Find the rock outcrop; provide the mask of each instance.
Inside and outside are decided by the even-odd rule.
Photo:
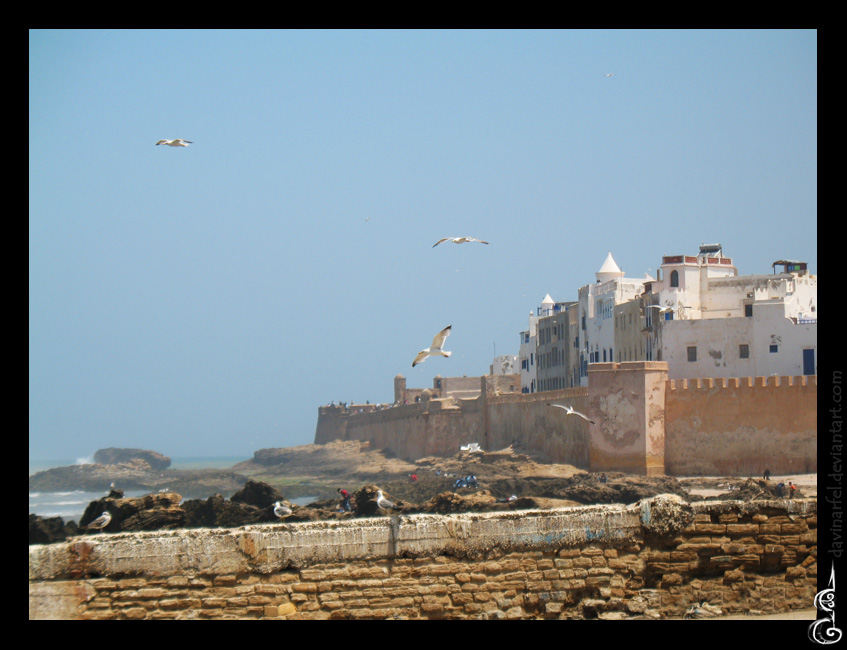
[[[154,470],[162,470],[166,469],[170,466],[171,462],[170,458],[154,451],[128,448],[107,448],[98,450],[94,455],[93,459],[95,463],[106,465],[112,465],[124,463],[137,459],[143,460]]]

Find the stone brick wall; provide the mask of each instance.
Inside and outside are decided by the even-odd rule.
[[[172,531],[85,536],[72,543],[30,547],[30,618],[101,619],[261,619],[408,619],[665,618],[681,616],[689,605],[707,600],[727,613],[784,611],[812,607],[817,583],[817,509],[815,500],[752,502],[704,502],[692,505],[668,494],[630,506],[604,506],[480,514],[398,516],[338,522],[312,522],[245,527],[241,529]]]
[[[453,456],[462,445],[478,441],[486,451],[499,450],[516,441],[526,450],[544,454],[549,461],[570,464],[593,471],[621,471],[651,475],[694,476],[760,476],[766,467],[774,474],[815,473],[817,469],[817,377],[766,377],[667,381],[667,362],[589,363],[589,387],[528,394],[497,394],[494,377],[482,377],[485,390],[479,399],[459,401],[433,399],[426,404],[410,404],[371,413],[348,414],[339,408],[320,407],[314,443],[321,444],[337,439],[362,440],[412,462],[426,456]],[[578,418],[567,418],[545,406],[547,402],[565,403],[590,416],[597,424],[591,426]]]

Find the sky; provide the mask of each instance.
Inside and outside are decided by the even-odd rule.
[[[518,354],[520,333],[547,293],[556,301],[575,300],[610,252],[627,278],[655,274],[663,255],[696,255],[701,243],[720,243],[742,275],[772,273],[776,259],[802,260],[817,275],[817,32],[805,30],[31,30],[29,39],[29,459],[90,458],[100,447],[152,448],[170,457],[251,456],[256,449],[312,444],[319,406],[333,402],[392,402],[394,377],[402,373],[410,387],[429,387],[435,376],[487,375],[494,355]],[[412,369],[412,359],[448,324],[450,358],[432,358]],[[469,235],[491,243],[433,246],[436,240]],[[192,140],[186,149],[155,145],[158,139]]]

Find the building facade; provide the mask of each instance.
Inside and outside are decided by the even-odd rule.
[[[626,278],[609,252],[593,283],[579,288],[576,302],[555,302],[548,294],[535,314],[531,314],[529,330],[522,332],[519,357],[522,393],[531,393],[587,385],[589,364],[638,361],[667,361],[670,379],[814,375],[817,371],[817,277],[809,274],[805,262],[786,260],[774,261],[772,274],[740,276],[731,258],[724,257],[721,245],[701,245],[698,255],[664,256],[656,278],[646,275],[642,279]]]

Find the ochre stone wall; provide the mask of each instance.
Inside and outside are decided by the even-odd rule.
[[[315,442],[321,444],[337,439],[360,439],[412,462],[426,456],[453,456],[462,445],[477,441],[485,451],[496,451],[516,442],[516,450],[543,454],[549,462],[565,463],[594,471],[621,471],[651,475],[692,476],[760,476],[767,467],[775,474],[812,473],[817,472],[817,377],[770,377],[668,381],[665,362],[589,364],[589,387],[530,394],[497,394],[489,377],[483,377],[485,390],[479,398],[463,400],[437,399],[365,413],[349,413],[340,408],[320,407]],[[571,405],[595,421],[594,425],[544,405],[549,402]]]
[[[678,476],[708,475],[727,476],[761,476],[766,468],[776,475],[817,473],[817,376],[669,381],[665,401],[665,464],[667,474]]]
[[[756,611],[769,613],[813,607],[817,572],[817,508],[814,500],[686,503],[676,497],[662,496],[630,506],[600,506],[506,513],[385,517],[341,522],[312,522],[213,530],[170,531],[86,536],[72,543],[30,547],[30,618],[99,619],[391,619],[669,618],[681,616],[691,604],[707,601],[727,613]]]

